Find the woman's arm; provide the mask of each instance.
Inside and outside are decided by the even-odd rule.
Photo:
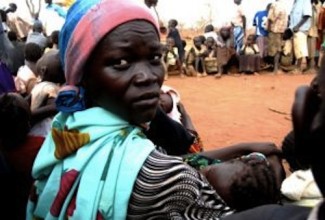
[[[32,125],[34,125],[39,122],[46,118],[51,117],[58,113],[57,108],[56,110],[55,99],[53,98],[48,98],[47,101],[46,105],[41,107],[37,109],[32,112],[32,120],[31,120]]]
[[[227,160],[235,158],[254,152],[259,152],[267,156],[275,154],[277,155],[281,155],[281,150],[278,149],[274,143],[268,142],[249,142],[245,143],[241,143],[234,145],[217,149],[216,150],[206,151],[199,154],[210,158],[222,160]]]

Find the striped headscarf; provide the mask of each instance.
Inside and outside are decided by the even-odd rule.
[[[120,25],[133,20],[144,20],[149,22],[154,25],[159,36],[159,27],[158,22],[155,17],[145,5],[136,0],[77,0],[70,8],[67,15],[66,21],[60,33],[59,46],[60,44],[60,58],[64,67],[67,85],[62,90],[59,95],[56,103],[59,110],[63,112],[73,112],[85,109],[82,98],[82,89],[77,87],[81,80],[83,75],[83,69],[89,57],[96,46],[103,38],[106,35]],[[76,102],[76,97],[80,98],[79,102]]]

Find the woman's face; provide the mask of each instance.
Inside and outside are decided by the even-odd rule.
[[[107,35],[97,46],[93,52],[86,66],[85,76],[83,80],[83,84],[93,105],[102,107],[118,115],[124,119],[132,123],[137,124],[148,122],[154,117],[159,102],[160,88],[163,82],[164,76],[164,69],[161,60],[161,46],[158,35],[153,25],[144,21],[130,21],[118,27]]]

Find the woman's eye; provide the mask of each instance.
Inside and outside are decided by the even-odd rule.
[[[127,69],[129,66],[130,65],[128,61],[124,59],[119,59],[121,60],[115,60],[113,66],[114,68],[119,69]]]
[[[156,64],[160,64],[162,55],[156,55],[152,56],[150,60],[152,62],[150,63]]]

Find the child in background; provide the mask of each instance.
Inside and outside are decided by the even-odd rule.
[[[57,31],[53,31],[49,37],[49,42],[50,46],[45,49],[45,53],[46,53],[52,49],[58,50],[56,49],[58,49],[59,37],[59,33],[61,32]]]
[[[236,56],[235,57],[236,52],[234,46],[234,42],[231,29],[230,27],[225,26],[220,29],[220,30],[217,43],[217,53],[218,73],[215,77],[220,78],[222,74],[227,73],[234,60]]]
[[[58,50],[52,50],[43,55],[43,56],[37,63],[37,72],[40,77],[41,81],[37,84],[36,84],[31,92],[31,110],[33,111],[39,108],[45,100],[54,99],[56,98],[59,91],[60,87],[65,81],[64,77],[64,73],[60,62]]]
[[[42,48],[38,45],[34,43],[27,43],[25,49],[25,65],[19,68],[15,82],[17,92],[18,92],[23,95],[28,95],[37,81],[37,77],[36,64],[38,60],[42,57],[43,53],[43,52]]]
[[[243,46],[240,51],[239,62],[239,72],[250,73],[254,73],[259,72],[260,68],[261,58],[259,54],[259,49],[256,43],[255,42],[255,35],[249,35],[246,42]]]
[[[200,77],[205,76],[207,76],[204,61],[205,56],[206,48],[204,44],[203,38],[200,36],[196,36],[198,37],[194,37],[193,42],[194,45],[189,51],[186,58],[186,65],[188,70],[189,68],[189,71],[193,70],[196,72],[196,76]]]
[[[181,62],[182,63],[184,59],[185,52],[184,48],[182,44],[182,40],[179,32],[177,28],[178,23],[177,20],[173,19],[170,19],[168,23],[168,31],[167,38],[173,38],[176,46],[178,50],[179,58]]]
[[[34,131],[38,133],[42,133],[46,135],[50,129],[53,117],[57,112],[55,104],[55,99],[56,99],[62,84],[65,82],[64,74],[59,57],[58,50],[53,49],[45,54],[43,56],[37,63],[37,72],[40,77],[41,82],[35,85],[31,93],[31,101],[30,106],[32,113],[34,117],[34,123],[38,122],[34,127]]]
[[[163,58],[166,65],[166,70],[167,70],[165,74],[165,80],[169,79],[168,78],[168,72],[171,71],[178,70],[180,74],[181,77],[185,77],[184,76],[182,69],[182,66],[179,55],[178,50],[178,49],[175,44],[175,40],[173,38],[169,37],[168,39],[167,37],[167,46],[165,49],[164,57]]]
[[[293,32],[290,30],[292,29],[286,29],[283,35],[283,45],[282,50],[280,56],[280,67],[283,71],[288,72],[293,70],[296,68],[294,64],[294,56],[293,45],[293,41],[292,36],[293,38]]]
[[[217,54],[217,50],[214,38],[212,37],[208,37],[206,40],[206,56],[204,60],[207,74],[216,74],[218,71]]]

